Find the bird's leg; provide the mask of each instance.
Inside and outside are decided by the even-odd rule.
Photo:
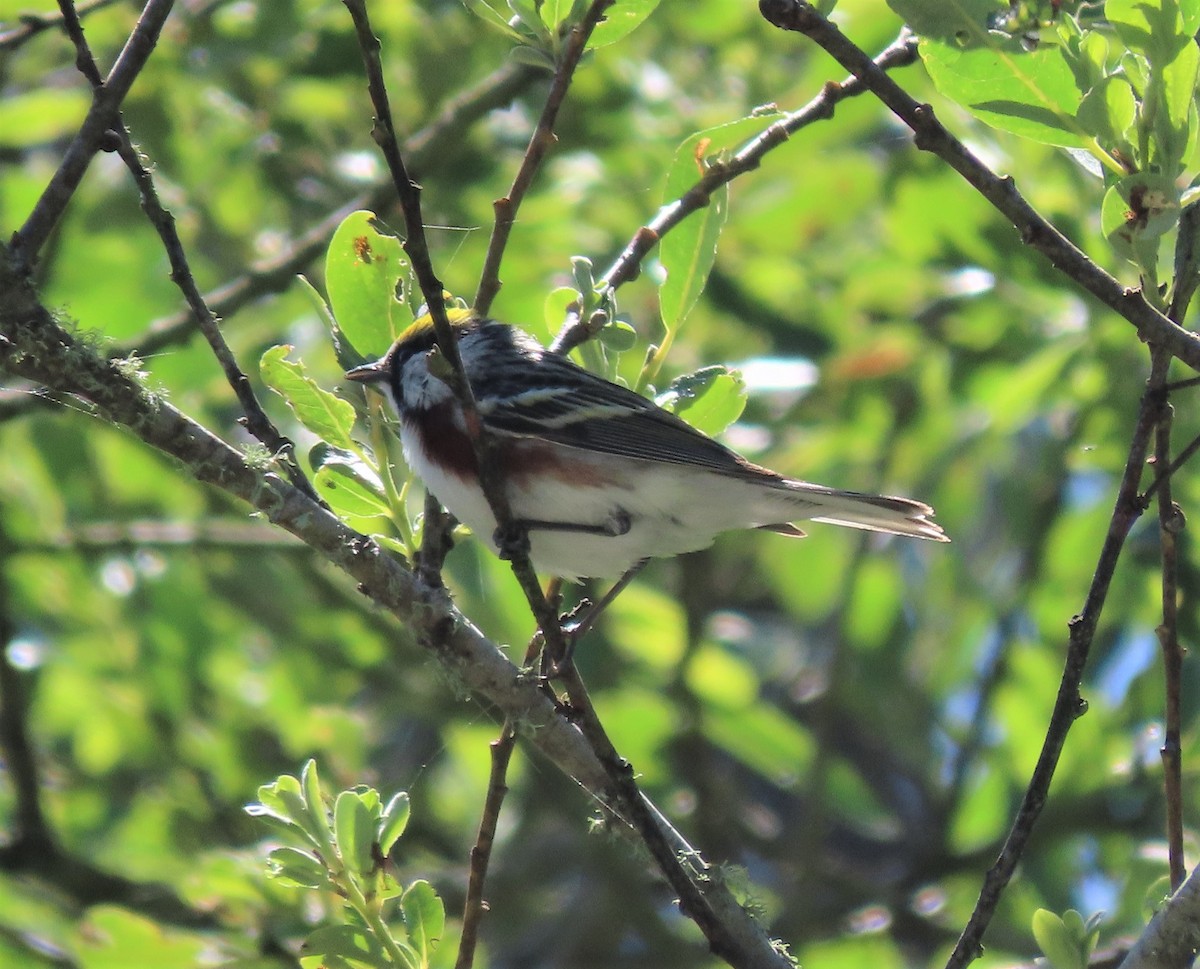
[[[529,532],[536,530],[545,531],[572,532],[612,537],[617,537],[627,534],[632,526],[631,518],[626,510],[618,508],[608,519],[599,524],[571,522],[557,522],[533,519],[513,519],[505,528],[498,527],[492,535],[501,560],[510,560],[522,553],[529,554]]]
[[[551,676],[556,676],[572,661],[575,645],[595,624],[601,614],[643,569],[650,559],[646,558],[637,562],[622,574],[600,599],[594,603],[584,602],[562,618],[562,628],[564,644],[564,655],[556,659],[549,671]],[[582,610],[582,616],[577,617]]]

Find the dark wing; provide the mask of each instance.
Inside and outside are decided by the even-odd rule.
[[[512,361],[513,367],[522,367],[521,378],[485,396],[476,391],[480,413],[488,427],[499,433],[543,439],[554,443],[617,456],[688,466],[741,477],[779,477],[754,465],[637,393],[596,376],[560,356],[545,351],[537,365],[531,368],[527,358]]]

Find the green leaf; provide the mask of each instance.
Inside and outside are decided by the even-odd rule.
[[[523,43],[516,46],[509,52],[509,56],[512,61],[529,66],[550,71],[555,70],[555,63],[551,55],[541,48]]]
[[[987,35],[999,38],[994,44],[963,50],[938,41],[922,40],[920,47],[921,55],[932,80],[940,93],[960,104],[986,124],[1042,143],[1065,147],[1087,147],[1092,141],[1076,117],[1082,98],[1073,73],[1061,49],[1056,46],[1042,46],[1032,51],[1024,51],[1016,40],[999,35]]]
[[[401,899],[401,907],[410,944],[419,955],[422,967],[428,965],[430,955],[443,934],[445,922],[444,904],[429,883],[423,880],[417,880],[405,891]]]
[[[660,289],[660,313],[669,332],[675,330],[699,299],[715,260],[717,243],[728,214],[728,186],[723,184],[713,192],[708,205],[691,214],[663,238],[660,244],[659,259],[667,275]],[[772,115],[755,115],[743,119],[700,131],[687,138],[677,149],[668,172],[664,193],[664,204],[674,204],[702,177],[707,166],[706,160],[714,155],[739,147],[773,123]]]
[[[377,230],[375,213],[361,210],[348,215],[335,231],[326,255],[326,284],[332,309],[339,328],[353,347],[366,358],[376,358],[383,355],[395,340],[412,322],[412,313],[403,295],[412,268],[399,240]]]
[[[287,344],[269,348],[263,355],[260,362],[260,372],[265,383],[284,398],[304,426],[321,439],[336,447],[350,451],[354,445],[351,435],[354,420],[354,408],[350,403],[323,389],[308,377],[303,362],[285,359],[293,348]]]
[[[330,925],[318,929],[309,935],[302,948],[301,965],[308,969],[372,969],[393,965],[380,940],[363,928],[352,925]]]
[[[306,812],[302,793],[297,779],[289,775],[281,775],[274,783],[260,786],[258,790],[259,805],[248,805],[247,812],[256,816],[261,815],[262,811],[252,810],[260,807],[276,816],[295,823],[299,822]]]
[[[518,29],[528,43],[531,39],[538,46],[548,51],[553,45],[554,35],[543,19],[541,9],[545,4],[545,0],[508,0],[508,6],[516,16],[518,23]],[[556,4],[556,0],[550,0],[551,4]]]
[[[1087,91],[1099,83],[1107,71],[1109,46],[1107,37],[1099,30],[1083,30],[1072,16],[1064,16],[1059,19],[1058,32],[1065,58],[1075,77],[1076,85],[1081,91]]]
[[[603,327],[598,334],[598,338],[605,348],[616,353],[626,352],[636,345],[639,335],[632,325],[622,320],[614,320]]]
[[[1119,148],[1125,153],[1129,152],[1129,146],[1134,142],[1133,129],[1136,117],[1136,98],[1128,79],[1119,74],[1106,76],[1092,88],[1082,100],[1077,113],[1077,119],[1083,128],[1098,139],[1106,149]]]
[[[249,815],[268,821],[276,820],[287,826],[291,834],[301,833],[317,847],[323,845],[319,829],[303,794],[300,781],[290,775],[281,775],[273,784],[260,787],[258,791],[260,803],[248,805],[246,810]]]
[[[1162,69],[1162,83],[1161,87],[1162,109],[1155,116],[1155,133],[1158,151],[1155,160],[1162,171],[1174,174],[1181,172],[1181,164],[1188,156],[1188,147],[1195,124],[1194,100],[1198,70],[1200,70],[1200,48],[1190,41],[1180,51],[1178,55]]]
[[[326,868],[313,854],[288,846],[284,846],[271,851],[268,857],[270,876],[295,887],[312,888],[324,888],[329,882],[329,876]]]
[[[588,258],[583,256],[571,256],[572,274],[575,282],[577,293],[586,294],[593,292],[595,288],[594,269],[592,261]]]
[[[337,514],[344,517],[371,518],[391,514],[386,499],[348,464],[337,462],[323,466],[313,478],[315,488]]]
[[[1032,931],[1035,939],[1053,969],[1082,969],[1079,947],[1061,918],[1056,914],[1045,909],[1037,909],[1032,919]]]
[[[1070,63],[1061,47],[1045,43],[1032,50],[1025,50],[1019,38],[989,28],[990,18],[1006,6],[990,0],[889,0],[889,5],[921,35],[920,53],[937,90],[993,127],[1048,144],[1069,147],[1088,147],[1091,140],[1075,118],[1082,96]]]
[[[566,319],[568,308],[579,300],[579,292],[572,288],[564,286],[555,288],[548,293],[543,303],[544,321],[549,331],[553,333],[561,327]]]
[[[677,378],[656,401],[660,406],[683,419],[700,431],[711,436],[721,433],[741,415],[747,399],[745,383],[740,373],[721,366],[712,366]]]
[[[1062,914],[1061,918],[1064,926],[1073,940],[1077,941],[1082,941],[1087,932],[1084,921],[1080,913],[1074,909],[1068,909]]]
[[[1175,0],[1106,0],[1105,17],[1127,48],[1146,54],[1152,65],[1164,65],[1170,62],[1191,42],[1196,28],[1187,31],[1179,5]],[[1195,4],[1189,4],[1190,12],[1194,15]]]
[[[374,821],[365,803],[357,792],[343,790],[336,799],[334,811],[334,828],[337,845],[343,861],[351,872],[361,875],[368,873],[376,866],[371,850],[374,842]]]
[[[513,39],[522,40],[522,36],[509,25],[507,16],[503,14],[491,3],[486,0],[463,0],[464,5],[473,13],[489,25],[499,30]]]
[[[596,27],[589,39],[588,48],[597,48],[609,45],[625,37],[649,17],[659,4],[660,0],[618,0],[606,12],[604,18]]]
[[[1008,6],[998,0],[888,0],[888,6],[896,13],[922,38],[934,38],[961,46],[980,45],[987,32],[990,19]]]
[[[306,825],[312,832],[318,846],[324,848],[331,843],[332,832],[315,759],[309,759],[302,769],[300,781],[306,807]]]
[[[383,485],[374,470],[353,453],[334,448],[321,442],[311,449],[308,460],[316,470],[314,484],[319,494],[341,515],[368,517],[391,514]]]
[[[384,811],[379,826],[377,837],[382,855],[387,856],[396,842],[403,833],[407,825],[410,815],[410,801],[407,792],[400,792],[392,797]]]

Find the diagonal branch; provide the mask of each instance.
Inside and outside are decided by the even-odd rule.
[[[837,103],[868,90],[860,78],[852,76],[839,83],[831,81],[805,106],[770,125],[727,160],[711,162],[700,179],[679,198],[662,207],[652,221],[640,228],[600,279],[612,291],[637,277],[642,262],[664,236],[692,214],[708,205],[714,192],[738,177],[758,168],[767,154],[784,143],[794,134],[813,123],[832,118]],[[873,61],[882,72],[912,64],[917,59],[917,40],[906,30]],[[552,348],[555,352],[566,353],[593,335],[586,320],[569,321],[556,338]]]
[[[997,176],[938,122],[930,105],[918,103],[814,7],[800,0],[759,0],[760,12],[773,26],[807,35],[856,77],[914,132],[914,142],[917,148],[934,153],[956,171],[1019,230],[1023,241],[1043,254],[1053,266],[1134,326],[1142,340],[1159,346],[1195,370],[1200,370],[1200,337],[1179,326],[1149,303],[1139,291],[1128,289],[1091,259],[1030,205],[1018,191],[1012,178]]]
[[[1170,358],[1164,353],[1153,354],[1151,373],[1143,395],[1115,505],[1082,611],[1070,620],[1065,666],[1043,743],[1028,786],[999,856],[985,876],[976,906],[946,965],[948,969],[961,969],[980,956],[982,938],[1005,889],[1015,871],[1047,799],[1049,788],[1073,721],[1086,712],[1087,705],[1080,692],[1083,673],[1116,566],[1130,531],[1147,506],[1138,490],[1154,430],[1161,417],[1164,396],[1163,387]]]
[[[39,198],[26,222],[13,237],[12,247],[18,266],[27,272],[78,188],[93,156],[99,151],[107,133],[117,120],[120,106],[153,50],[175,0],[148,0],[116,63],[95,95],[92,106],[68,148],[61,163]]]
[[[502,285],[499,275],[501,263],[518,210],[546,154],[555,140],[554,129],[558,114],[591,34],[615,0],[594,0],[579,23],[572,26],[557,66],[552,83],[540,116],[508,194],[494,202],[495,221],[474,302],[474,309],[485,317]]]
[[[58,15],[52,14],[23,13],[19,18],[21,25],[0,32],[0,52],[15,50],[40,33],[65,25],[65,16],[61,11]],[[89,0],[78,7],[78,16],[82,17],[113,4],[117,0]]]
[[[281,433],[267,415],[222,334],[216,319],[198,289],[172,215],[161,203],[153,179],[132,142],[129,130],[118,110],[110,133],[116,137],[116,151],[130,172],[138,188],[143,211],[157,231],[171,266],[171,278],[181,291],[195,321],[207,340],[243,410],[243,423],[249,432],[273,454],[293,484],[305,491],[314,499],[320,500],[295,460],[293,443]],[[77,51],[76,65],[99,97],[103,84],[98,67],[86,40],[72,0],[59,0],[65,27]]]

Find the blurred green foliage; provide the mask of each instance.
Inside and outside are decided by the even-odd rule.
[[[858,97],[795,136],[733,186],[711,278],[678,331],[656,384],[716,362],[743,368],[747,409],[725,438],[757,462],[824,484],[913,495],[934,505],[954,544],[940,548],[814,526],[803,543],[761,534],[726,535],[711,550],[651,566],[576,653],[603,720],[650,794],[709,860],[724,865],[806,966],[877,967],[937,964],[958,935],[1029,776],[1058,683],[1068,620],[1081,607],[1109,515],[1147,365],[1137,334],[1054,272],[957,175],[923,152],[877,102]],[[497,723],[399,629],[304,548],[268,537],[242,508],[70,403],[46,408],[17,385],[0,396],[0,551],[11,704],[24,695],[43,808],[63,851],[139,884],[163,886],[217,926],[199,930],[146,904],[114,905],[8,865],[0,873],[0,966],[295,966],[298,944],[327,913],[266,875],[263,831],[241,809],[266,781],[315,757],[328,784],[410,791],[413,809],[395,880],[432,882],[450,914],[439,958],[450,958]],[[181,3],[124,107],[203,288],[214,288],[285,252],[295,237],[384,180],[349,16],[334,0]],[[800,37],[770,29],[750,5],[718,0],[664,0],[636,30],[585,57],[558,125],[558,141],[519,214],[493,313],[550,339],[546,294],[574,283],[572,255],[605,267],[659,207],[678,147],[697,132],[743,118],[765,103],[794,111],[843,72]],[[1118,571],[1084,686],[1090,712],[1074,727],[1037,837],[989,932],[985,966],[1037,955],[1031,925],[1038,910],[1105,912],[1101,943],[1141,926],[1145,891],[1163,874],[1157,530],[1151,515],[1138,524]],[[697,966],[713,960],[640,856],[589,828],[590,801],[547,763],[517,754],[489,881],[480,966]],[[117,158],[98,156],[38,268],[45,300],[100,344],[132,346],[181,306],[161,247]],[[548,85],[540,74],[510,104],[452,132],[418,174],[436,266],[452,294],[474,292],[495,199],[506,192]],[[0,230],[6,238],[27,216],[89,102],[66,38],[51,30],[0,52]],[[452,0],[372,4],[399,133],[413,134],[508,58],[514,41]],[[1107,185],[1059,149],[991,128],[940,95],[918,65],[895,75],[1092,257],[1134,286],[1138,276],[1109,244],[1102,211]],[[292,283],[228,315],[223,330],[248,372],[270,346],[290,344],[320,387],[337,387],[342,371],[309,290]],[[210,353],[194,335],[140,359],[150,385],[229,440],[246,443],[235,401]],[[459,608],[519,660],[533,623],[507,568],[467,538],[449,556],[449,576]],[[662,344],[655,259],[617,295],[640,337],[618,372],[635,385],[650,342]],[[872,0],[843,0],[840,25],[868,52],[892,42],[902,22]],[[104,69],[113,62],[139,11],[120,1],[86,17],[86,34]],[[1185,666],[1185,805],[1196,804],[1197,670]],[[1188,533],[1181,535],[1183,641],[1197,641],[1197,571]],[[314,443],[261,383],[259,395],[304,451]],[[1174,423],[1181,445],[1200,432],[1185,390]],[[1200,496],[1197,477],[1185,469],[1172,484],[1186,513]],[[0,823],[14,831],[17,790],[0,783]],[[12,28],[26,3],[0,0],[0,22]],[[323,260],[304,271],[324,294]],[[1104,119],[1128,119],[1117,95]]]

